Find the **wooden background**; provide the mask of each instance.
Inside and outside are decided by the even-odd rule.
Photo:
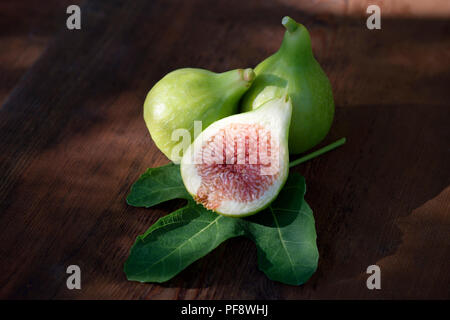
[[[216,299],[393,298],[450,298],[450,134],[450,30],[448,1],[377,1],[382,9],[382,30],[370,31],[365,26],[367,1],[185,1],[25,1],[0,1],[0,297],[10,299]],[[255,247],[250,241],[240,238],[230,240],[168,282],[160,285],[128,282],[121,268],[136,237],[160,217],[180,206],[182,202],[174,201],[147,210],[126,206],[125,199],[131,185],[146,168],[160,166],[168,162],[151,141],[142,116],[142,105],[148,90],[169,71],[183,67],[200,67],[218,72],[255,65],[279,47],[283,34],[280,22],[283,15],[289,15],[307,26],[311,33],[315,55],[332,81],[336,105],[335,122],[324,144],[346,135],[348,142],[344,147],[293,169],[306,177],[308,202],[314,210],[320,256],[318,270],[304,286],[296,287],[270,281],[257,269]],[[70,31],[65,28],[66,6],[80,2],[82,13],[82,30]],[[366,287],[366,268],[373,263],[381,267],[382,290],[369,291]],[[72,264],[80,265],[82,272],[82,290],[66,289],[66,267]]]

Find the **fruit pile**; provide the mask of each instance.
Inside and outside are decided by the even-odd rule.
[[[172,199],[185,199],[186,205],[159,219],[143,234],[137,237],[123,268],[128,280],[144,282],[165,282],[230,238],[241,236],[249,238],[257,248],[259,269],[273,280],[292,285],[304,284],[317,269],[319,258],[313,212],[304,199],[306,188],[304,177],[295,172],[289,173],[289,168],[311,159],[344,143],[345,138],[290,162],[289,155],[301,153],[317,145],[329,131],[334,116],[334,104],[330,83],[313,55],[308,30],[288,17],[281,20],[286,30],[282,45],[277,52],[258,65],[255,69],[238,69],[218,74],[205,70],[188,68],[174,71],[168,74],[151,89],[144,103],[144,118],[156,146],[173,162],[169,165],[148,169],[133,185],[127,199],[129,205],[147,208]]]
[[[309,33],[306,28],[289,17],[284,17],[282,23],[286,30],[280,50],[259,64],[255,69],[238,69],[218,74],[206,70],[189,68],[177,70],[168,74],[151,89],[144,103],[144,119],[156,145],[173,163],[181,163],[181,175],[186,188],[195,200],[211,210],[224,215],[240,217],[257,213],[269,205],[277,196],[287,179],[289,166],[289,154],[301,153],[317,145],[329,131],[334,116],[334,105],[331,87],[328,79],[313,55]],[[201,128],[196,132],[196,123]]]

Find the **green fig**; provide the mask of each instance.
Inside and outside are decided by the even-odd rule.
[[[239,217],[247,216],[258,212],[268,206],[277,196],[287,179],[289,168],[288,136],[292,110],[290,98],[286,96],[280,99],[272,99],[259,108],[249,112],[237,114],[224,118],[215,122],[202,132],[187,149],[181,161],[181,175],[185,186],[196,202],[200,203],[206,208],[226,216]]]
[[[207,70],[191,68],[185,68],[171,72],[161,79],[149,92],[144,103],[144,119],[151,136],[157,147],[173,162],[179,163],[184,149],[174,147],[180,145],[179,136],[174,135],[177,129],[184,130],[189,133],[189,140],[187,144],[183,141],[186,148],[190,145],[194,137],[194,121],[201,121],[202,130],[215,121],[238,112],[238,102],[242,96],[252,84],[255,75],[252,69],[238,69],[222,73],[215,73]]]
[[[313,55],[309,33],[306,28],[289,17],[283,17],[282,22],[286,30],[280,49],[274,54],[262,62],[255,68],[256,78],[252,86],[245,95],[242,102],[242,111],[248,111],[259,107],[271,99],[283,96],[287,91],[292,100],[293,109],[289,137],[289,150],[291,154],[301,153],[317,145],[327,134],[332,124],[334,113],[334,103],[331,85],[326,75]]]

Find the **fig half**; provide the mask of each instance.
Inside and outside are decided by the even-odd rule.
[[[206,208],[227,216],[240,217],[256,213],[268,206],[276,197],[287,179],[289,166],[288,136],[292,110],[291,100],[287,95],[282,98],[270,100],[256,110],[230,116],[217,121],[212,124],[198,136],[186,151],[181,161],[181,175],[186,188],[197,203],[201,203]]]

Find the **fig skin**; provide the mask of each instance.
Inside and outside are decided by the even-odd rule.
[[[172,149],[181,142],[172,140],[172,132],[177,129],[185,129],[189,131],[191,139],[188,145],[194,140],[194,121],[201,121],[203,130],[215,121],[238,112],[238,102],[251,85],[254,79],[255,75],[252,69],[238,69],[220,73],[215,73],[204,69],[184,68],[171,72],[161,79],[149,92],[144,103],[144,119],[151,136],[157,147],[172,161],[178,163],[183,153],[177,158],[172,155]]]
[[[270,99],[282,97],[287,92],[292,99],[293,111],[289,137],[289,150],[291,154],[297,154],[307,151],[319,143],[329,132],[334,116],[334,103],[331,85],[326,75],[313,55],[310,36],[306,28],[289,17],[284,17],[282,23],[286,29],[283,41],[279,50],[262,62],[255,68],[256,78],[251,88],[243,97],[241,110],[245,112],[257,108]]]

